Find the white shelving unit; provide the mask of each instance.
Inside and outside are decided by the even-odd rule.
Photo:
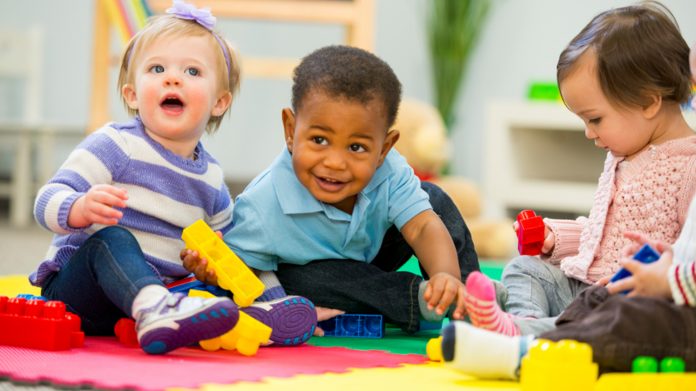
[[[492,102],[487,109],[487,127],[485,137],[485,159],[484,182],[485,202],[489,214],[498,217],[508,215],[513,218],[519,210],[528,209],[585,214],[589,212],[598,178],[602,170],[605,152],[597,148],[584,137],[584,127],[582,121],[569,112],[561,103],[549,102]]]
[[[505,216],[514,217],[519,210],[529,209],[587,215],[591,207],[597,183],[606,155],[605,151],[595,147],[584,135],[584,125],[580,119],[566,109],[562,103],[548,102],[492,102],[487,109],[487,127],[485,137],[485,157],[484,182],[485,202],[488,214],[497,217]],[[686,118],[693,128],[696,123],[696,114],[689,112]]]

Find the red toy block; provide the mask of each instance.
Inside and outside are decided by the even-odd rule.
[[[118,320],[114,327],[114,332],[119,342],[125,345],[134,347],[138,347],[139,343],[137,339],[137,334],[135,330],[135,320],[128,318],[122,318]]]
[[[66,311],[65,303],[58,301],[27,300],[22,298],[9,298],[5,296],[0,296],[0,345],[5,345],[47,350],[65,350],[75,347],[81,347],[84,343],[84,333],[80,331],[81,320],[78,316]]]
[[[541,216],[536,215],[535,211],[529,210],[523,210],[518,214],[517,219],[519,226],[517,233],[518,239],[518,248],[520,255],[540,255],[545,237],[545,225]]]

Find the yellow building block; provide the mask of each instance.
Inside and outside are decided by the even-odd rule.
[[[611,391],[615,390],[628,391],[647,391],[670,390],[696,390],[696,373],[612,373],[602,375],[596,384],[595,391]]]
[[[564,340],[557,342],[540,339],[534,342],[526,356],[522,359],[520,375],[520,384],[523,391],[563,390],[570,391],[585,391],[594,389],[598,374],[598,365],[592,362],[592,348],[587,344],[569,340]]]
[[[269,344],[272,329],[263,323],[240,311],[238,321],[234,328],[221,336],[211,339],[200,341],[200,345],[204,350],[211,351],[215,351],[220,349],[231,350],[236,350],[241,354],[247,356],[251,356],[256,354],[260,345]],[[189,296],[210,298],[215,296],[208,291],[194,290],[189,290]]]
[[[264,292],[264,285],[246,265],[203,220],[199,220],[183,230],[182,236],[187,248],[197,251],[201,258],[205,258],[208,262],[207,270],[213,269],[217,277],[219,286],[232,292],[235,303],[243,308],[250,305]]]

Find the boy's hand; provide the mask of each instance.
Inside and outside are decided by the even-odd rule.
[[[123,212],[114,208],[125,208],[128,197],[126,190],[111,185],[102,184],[92,186],[86,194],[77,199],[70,210],[68,218],[68,226],[75,228],[82,228],[93,224],[110,225],[116,225],[123,216]]]
[[[214,269],[207,270],[208,260],[200,257],[199,253],[197,251],[186,248],[180,252],[180,259],[182,260],[184,268],[191,273],[193,273],[197,279],[209,285],[218,286],[217,277]],[[222,238],[222,234],[221,231],[215,231],[218,237]]]
[[[345,314],[345,311],[323,307],[315,306],[317,314],[317,322],[324,321],[335,317],[339,315]],[[316,336],[320,336],[320,337],[324,336],[324,331],[317,325],[315,328],[313,335]]]
[[[447,273],[441,272],[432,276],[429,280],[423,297],[428,304],[428,309],[433,310],[439,315],[444,314],[456,299],[456,307],[452,315],[453,319],[462,320],[466,312],[465,307],[466,289],[464,284],[457,278]]]

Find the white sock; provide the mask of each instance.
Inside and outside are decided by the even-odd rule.
[[[496,379],[516,379],[522,356],[527,353],[528,346],[533,337],[507,336],[477,328],[465,322],[456,321],[451,323],[443,329],[442,354],[447,365],[468,374],[479,378]]]
[[[149,285],[141,289],[136,296],[133,302],[131,316],[137,320],[138,315],[141,310],[151,307],[154,305],[163,297],[170,294],[166,287],[154,284],[153,285]]]

